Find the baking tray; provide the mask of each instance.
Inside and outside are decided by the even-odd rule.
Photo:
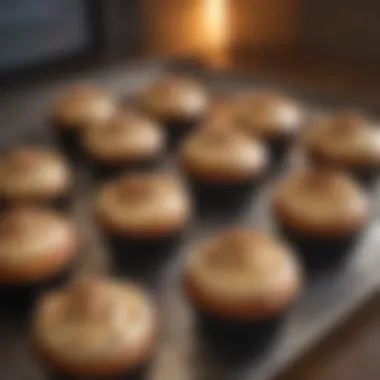
[[[240,214],[232,216],[225,213],[216,218],[209,216],[195,219],[183,238],[180,246],[151,271],[136,273],[120,272],[113,264],[107,250],[91,221],[90,212],[92,194],[97,186],[85,165],[79,165],[75,168],[77,177],[72,213],[78,221],[84,242],[83,255],[76,272],[109,272],[126,277],[132,277],[146,285],[156,297],[163,323],[157,352],[148,370],[147,378],[153,380],[167,379],[178,380],[261,380],[273,378],[320,340],[323,336],[376,292],[380,281],[380,258],[378,250],[380,246],[380,222],[376,215],[362,236],[352,247],[345,260],[334,266],[318,271],[308,278],[303,295],[273,329],[264,331],[254,348],[240,354],[237,348],[226,355],[215,348],[197,326],[193,313],[181,290],[179,278],[182,261],[193,244],[220,228],[236,223],[254,225],[270,231],[275,229],[269,206],[274,182],[298,162],[297,153],[292,150],[277,166],[274,172],[251,197]],[[316,94],[257,78],[225,72],[213,72],[204,68],[160,62],[139,62],[132,64],[107,68],[61,78],[29,87],[8,88],[0,93],[0,119],[3,126],[0,130],[0,139],[3,147],[26,141],[41,144],[53,144],[46,127],[46,110],[51,99],[62,87],[72,81],[89,80],[102,85],[120,95],[130,94],[165,71],[175,71],[191,75],[202,80],[217,94],[227,94],[249,88],[264,87],[279,88],[296,97],[312,112],[350,105],[367,106],[359,100],[346,100],[322,94]],[[0,378],[8,380],[43,380],[49,377],[34,361],[28,346],[28,318],[8,319],[4,303],[0,312]],[[373,198],[374,209],[378,210],[377,185],[368,190]],[[162,164],[166,169],[177,170],[171,156]]]

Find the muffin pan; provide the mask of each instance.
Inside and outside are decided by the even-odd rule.
[[[380,244],[380,221],[377,215],[363,233],[339,262],[331,263],[323,268],[310,268],[302,296],[290,310],[278,320],[267,325],[260,325],[257,330],[254,345],[242,345],[238,342],[220,343],[196,325],[195,315],[181,288],[180,278],[183,260],[188,251],[200,240],[221,228],[235,223],[258,226],[271,232],[276,229],[269,208],[274,185],[283,174],[299,161],[296,149],[291,148],[286,156],[276,164],[268,177],[245,202],[239,213],[224,212],[200,214],[173,248],[146,269],[134,264],[133,256],[127,267],[113,265],[112,258],[91,220],[91,207],[96,186],[87,163],[77,164],[76,169],[77,180],[72,210],[79,222],[85,243],[84,256],[78,265],[77,272],[113,272],[117,276],[134,279],[149,287],[159,306],[162,325],[157,352],[148,370],[147,379],[154,380],[166,379],[197,380],[258,380],[271,379],[318,341],[341,320],[371,297],[379,286],[380,257],[378,252]],[[201,80],[216,94],[226,94],[249,88],[262,87],[278,88],[275,84],[227,73],[214,73],[202,68],[176,67],[160,63],[139,64],[134,66],[122,67],[95,72],[83,79],[90,79],[114,91],[122,93],[133,92],[166,70],[176,70]],[[1,140],[6,144],[31,141],[51,145],[53,140],[47,135],[48,125],[44,117],[49,98],[58,92],[59,82],[27,89],[24,93],[5,94],[6,102],[0,102],[0,114],[4,116],[8,127],[0,131]],[[9,319],[5,313],[0,312],[0,336],[4,349],[0,351],[0,378],[15,380],[43,380],[48,378],[44,370],[36,364],[28,346],[28,320],[23,312],[22,317]],[[316,95],[280,86],[281,91],[292,94],[305,105],[308,111],[346,106],[344,99],[340,101],[329,96]],[[172,152],[162,166],[169,170],[177,171]],[[370,188],[374,210],[378,210],[376,184]],[[36,123],[25,136],[26,126],[22,123],[27,120]],[[2,303],[2,311],[8,306]],[[13,106],[14,112],[8,110]]]

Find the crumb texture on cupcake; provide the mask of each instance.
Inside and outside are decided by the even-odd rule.
[[[80,130],[104,121],[114,114],[116,110],[116,105],[113,99],[105,92],[101,89],[91,84],[84,83],[74,85],[66,90],[53,104],[51,115],[54,123],[61,128]]]
[[[77,237],[72,224],[65,218],[57,213],[47,210],[28,207],[23,207],[15,209],[4,214],[0,219],[0,282],[7,283],[20,283],[37,281],[54,275],[64,269],[73,258],[77,250]]]
[[[65,159],[58,154],[54,152],[44,148],[22,146],[12,150],[0,158],[0,197],[10,201],[15,200],[35,200],[58,197],[64,195],[69,191],[72,184],[72,177],[70,169]]]
[[[195,251],[190,253],[185,272],[186,289],[196,306],[207,312],[228,318],[247,320],[274,315],[284,309],[299,294],[301,283],[301,273],[299,265],[291,249],[275,239],[257,230],[239,227],[225,230],[218,235],[202,243]]]
[[[89,130],[84,136],[84,148],[86,152],[91,158],[104,162],[120,162],[149,158],[157,156],[164,151],[165,141],[163,132],[157,123],[145,117],[136,114],[131,111],[125,111],[119,113],[108,120],[98,128]]]
[[[291,174],[280,183],[276,190],[274,200],[274,210],[277,218],[282,225],[292,230],[312,236],[321,238],[342,237],[355,233],[369,220],[369,202],[366,194],[356,182],[347,175],[333,170],[300,170]]]
[[[365,116],[353,111],[348,111],[316,118],[310,127],[304,138],[304,145],[306,152],[325,163],[343,167],[348,166],[364,167],[373,165],[380,166],[380,132],[376,127],[372,121]]]
[[[255,136],[265,139],[273,139],[290,137],[297,133],[301,126],[303,118],[303,113],[300,107],[296,102],[284,95],[273,91],[259,91],[245,94],[237,99],[234,109],[236,119],[242,129]]]
[[[96,202],[96,214],[101,225],[112,233],[140,237],[151,237],[164,235],[182,229],[188,222],[190,215],[190,200],[187,192],[182,183],[175,176],[165,173],[135,173],[123,177],[108,184],[101,190]]]
[[[104,377],[121,374],[138,366],[148,359],[153,348],[156,330],[156,317],[153,305],[149,297],[141,288],[131,283],[108,279],[87,276],[79,279],[66,287],[43,296],[37,306],[33,320],[33,329],[32,333],[35,346],[43,360],[53,368],[75,375],[94,375]]]
[[[253,140],[238,132],[230,128],[216,128],[206,126],[187,138],[184,142],[181,151],[181,164],[190,174],[205,180],[249,180],[258,176],[263,172],[268,165],[268,154],[264,145],[258,141]]]
[[[209,100],[206,90],[200,84],[193,80],[188,78],[171,76],[163,78],[154,83],[141,94],[140,101],[142,107],[150,116],[165,120],[190,119],[194,119],[204,115],[208,108]]]

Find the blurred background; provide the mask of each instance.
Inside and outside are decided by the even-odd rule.
[[[380,60],[380,45],[377,38],[380,34],[380,2],[376,0],[0,0],[0,74],[2,78],[10,77],[14,78],[39,69],[46,73],[47,68],[57,71],[76,65],[90,65],[133,57],[176,57],[196,59],[217,68],[230,68],[254,71],[259,74],[282,78],[336,91],[360,92],[369,97],[378,98],[380,82],[376,69]]]

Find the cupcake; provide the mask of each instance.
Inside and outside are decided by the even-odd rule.
[[[68,272],[77,253],[77,236],[73,226],[65,217],[52,211],[30,207],[20,207],[5,213],[0,219],[0,289],[22,288],[54,282]]]
[[[238,203],[244,199],[243,195],[251,191],[253,183],[258,183],[268,169],[269,159],[266,147],[260,142],[250,138],[232,128],[221,128],[209,126],[198,130],[186,139],[180,149],[180,164],[183,170],[189,178],[191,182],[203,209],[214,206],[218,209],[227,211],[227,205]]]
[[[313,164],[318,165],[330,166],[335,168],[347,170],[360,178],[367,178],[378,171],[380,167],[380,132],[373,122],[361,114],[349,111],[349,112],[338,113],[317,118],[307,132],[303,141],[303,145],[306,154],[310,159]]]
[[[296,136],[302,126],[303,118],[303,113],[299,105],[294,101],[286,96],[279,93],[266,91],[245,94],[237,99],[234,112],[237,123],[241,129],[250,135],[268,142],[275,152],[281,154],[290,141]]]
[[[177,77],[167,77],[158,81],[146,89],[141,95],[139,101],[141,109],[147,113],[152,118],[157,120],[167,127],[172,142],[175,143],[186,133],[202,121],[207,115],[209,103],[209,97],[206,90],[197,82],[187,78]]]
[[[236,227],[222,231],[217,235],[199,245],[194,251],[190,252],[183,276],[184,288],[186,293],[196,310],[200,312],[201,320],[205,318],[210,319],[217,323],[224,323],[230,325],[249,325],[275,318],[282,314],[298,296],[301,290],[302,278],[300,267],[296,258],[291,249],[280,241],[252,228]]]
[[[113,99],[106,93],[102,90],[90,84],[77,84],[67,89],[54,103],[50,115],[50,120],[60,143],[65,152],[69,154],[72,158],[78,158],[81,151],[80,144],[81,135],[84,130],[94,127],[106,120],[115,113],[117,107]]]
[[[166,247],[168,243],[174,241],[186,227],[190,219],[191,211],[190,199],[184,187],[176,177],[165,173],[133,173],[112,181],[105,185],[100,191],[95,203],[95,213],[98,224],[111,246],[122,254],[120,258],[127,258],[127,252],[132,253],[131,249],[126,250],[125,248],[146,248],[149,252],[157,247]],[[140,257],[145,249],[139,252]]]
[[[144,117],[125,111],[114,116],[97,128],[89,129],[84,135],[83,143],[84,151],[91,164],[94,166],[96,173],[103,175],[116,174],[127,168],[135,169],[140,168],[151,167],[158,163],[164,152],[165,146],[165,137],[162,130],[156,123]]]
[[[26,146],[23,146],[12,149],[0,158],[0,199],[2,206],[6,208],[10,206],[25,204],[53,204],[61,207],[67,206],[72,187],[73,178],[68,164],[65,159],[55,152],[45,148]]]
[[[134,373],[142,368],[149,360],[153,350],[156,338],[157,324],[156,314],[150,298],[136,285],[126,282],[92,277],[78,280],[66,287],[46,294],[38,302],[34,315],[32,327],[32,340],[34,351],[43,364],[54,374],[70,376],[70,378],[103,379],[110,380]]]
[[[304,255],[312,260],[314,255],[316,260],[323,260],[323,256],[329,256],[337,254],[348,245],[367,223],[370,216],[370,208],[369,201],[365,193],[358,184],[345,173],[323,169],[305,170],[294,171],[278,185],[274,193],[273,208],[275,217],[282,231],[303,251]]]

